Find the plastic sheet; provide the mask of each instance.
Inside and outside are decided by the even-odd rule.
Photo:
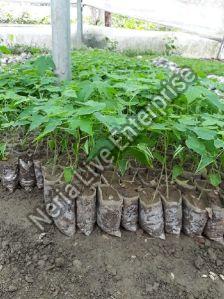
[[[166,193],[166,189],[165,187],[160,190],[160,192],[162,199],[164,211],[165,232],[169,234],[180,235],[180,234],[182,227],[182,199],[181,192],[173,187],[169,187],[169,192],[168,199]]]
[[[123,197],[123,202],[122,221],[122,225],[126,230],[134,232],[137,231],[138,226],[139,204],[138,196],[130,198]]]
[[[77,225],[81,232],[88,236],[93,232],[94,226],[96,222],[96,190],[94,187],[93,189],[89,189],[88,192],[82,192],[78,197],[76,202],[77,218]]]
[[[103,0],[83,0],[85,4],[107,11],[118,14],[152,22],[163,25],[181,29],[184,31],[195,33],[202,36],[217,38],[223,38],[224,32],[224,16],[223,12],[224,8],[224,4],[222,0],[214,0],[216,1],[206,0],[201,1],[195,0],[188,1],[182,0],[156,0],[152,1],[144,0],[139,0],[138,2],[132,1],[125,1],[115,0],[111,1]]]
[[[191,202],[190,201],[190,194],[189,196],[183,195],[183,231],[186,235],[191,236],[201,236],[202,234],[208,219],[208,214],[205,208],[201,208],[196,206]]]
[[[212,214],[206,225],[204,233],[206,237],[207,237],[211,240],[218,242],[224,245],[224,237],[223,239],[224,233],[224,208],[212,205]]]
[[[123,201],[121,197],[116,190],[109,186],[99,186],[98,189],[98,196],[97,217],[97,223],[100,228],[107,233],[114,236],[121,237],[121,233],[120,228],[122,211]]]
[[[20,156],[18,161],[19,165],[19,182],[22,188],[23,188],[30,193],[36,184],[35,172],[34,170],[33,157],[27,154],[27,155]]]
[[[122,197],[123,199],[122,221],[122,225],[126,230],[135,232],[136,231],[138,227],[139,213],[139,192],[140,183],[135,181],[133,183],[133,176],[125,175],[127,176],[122,177],[119,186],[116,186],[117,190]]]
[[[2,172],[2,181],[3,187],[7,189],[9,192],[13,193],[16,189],[18,185],[19,176],[18,169],[18,165],[16,162],[15,164],[10,166],[11,165],[4,166]]]
[[[69,237],[71,237],[75,234],[76,230],[76,225],[75,206],[75,201],[71,200],[72,201],[66,201],[65,203],[64,199],[58,198],[58,208],[60,205],[59,211],[56,215],[55,212],[51,213],[50,211],[51,203],[47,208],[49,213],[52,217],[55,224],[60,231],[64,234]],[[53,211],[54,209],[55,211],[55,207],[53,207]]]
[[[51,175],[46,168],[43,169],[44,179],[44,199],[47,213],[51,216],[55,224],[60,231],[64,234],[70,237],[73,236],[76,231],[76,223],[75,204],[75,200],[70,198],[66,192],[66,184],[61,180],[61,176],[59,172],[57,175]]]
[[[36,180],[36,184],[38,188],[39,189],[43,189],[44,185],[44,181],[43,174],[41,166],[41,162],[39,160],[35,160],[33,161],[34,165],[34,169]]]
[[[139,194],[140,200],[140,225],[145,232],[146,232],[153,237],[159,238],[161,239],[165,239],[164,228],[163,208],[161,199],[158,193],[154,196],[155,191],[150,188],[148,188],[144,190]]]

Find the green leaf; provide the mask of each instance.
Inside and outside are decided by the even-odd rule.
[[[222,148],[223,150],[224,148],[224,141],[220,139],[216,139],[214,142],[214,146],[218,149]]]
[[[210,103],[213,106],[223,111],[224,111],[224,104],[217,95],[213,92],[202,86],[190,86],[184,94],[187,99],[188,104],[190,104],[196,100],[197,99],[201,98],[202,99],[204,97],[206,101]]]
[[[83,107],[76,109],[76,112],[75,112],[77,116],[92,114],[95,112],[103,110],[106,106],[106,104],[104,103],[97,102],[91,101],[89,101],[85,103]]]
[[[54,63],[51,57],[49,56],[41,56],[37,58],[33,64],[36,69],[37,69],[40,74],[41,75],[42,75],[48,70],[53,70],[54,68]]]
[[[163,165],[165,162],[165,157],[161,155],[159,151],[154,151],[153,156],[154,154],[155,159],[161,163]]]
[[[148,157],[151,159],[152,159],[154,158],[152,153],[147,144],[141,143],[140,142],[137,146],[137,150],[138,149]]]
[[[59,119],[50,119],[50,120],[46,125],[45,129],[44,130],[36,139],[38,141],[40,140],[47,135],[52,132],[56,130],[56,128],[62,124],[62,121]]]
[[[214,162],[214,158],[210,156],[209,156],[206,154],[202,155],[202,156],[196,171],[197,173],[201,171],[209,165]]]
[[[181,115],[183,116],[178,117],[178,122],[179,120],[180,124],[188,126],[195,126],[200,122],[196,119],[194,119],[196,118],[191,116],[185,115]]]
[[[174,123],[173,126],[173,128],[181,132],[186,132],[187,130],[187,126],[183,124],[179,123]]]
[[[206,149],[204,144],[203,144],[201,140],[194,136],[188,136],[188,140],[187,138],[186,143],[187,147],[200,155],[204,155],[206,153]]]
[[[74,176],[74,172],[73,168],[69,167],[65,167],[67,168],[64,168],[63,174],[64,176],[65,182],[69,184],[70,183],[73,181]]]
[[[34,115],[32,118],[32,122],[31,122],[29,130],[31,131],[39,127],[44,123],[48,121],[48,117],[40,115],[36,114],[38,115]]]
[[[222,181],[221,176],[219,173],[210,173],[209,176],[209,180],[211,184],[215,187],[219,186]]]
[[[41,89],[41,90],[48,91],[53,94],[54,93],[60,93],[61,91],[61,87],[60,86],[56,86],[52,85],[53,86],[48,86]]]
[[[216,136],[217,135],[216,131],[211,130],[206,128],[200,127],[195,127],[197,128],[192,128],[191,130],[196,133],[198,137],[204,140],[213,140]]]
[[[109,139],[105,138],[99,138],[96,142],[93,148],[90,152],[88,157],[88,161],[92,160],[93,159],[97,156],[100,155],[100,151],[104,149],[105,149],[111,153],[115,146]]]
[[[165,124],[160,123],[157,123],[153,124],[149,126],[149,130],[167,130],[167,125]]]
[[[110,115],[104,115],[98,112],[97,112],[94,114],[97,119],[98,120],[103,124],[110,129],[117,128],[126,124],[127,123],[127,119],[126,116]]]
[[[187,100],[188,104],[191,104],[192,103],[197,99],[202,97],[202,94],[205,89],[204,87],[198,86],[189,86],[187,90],[186,90],[184,94]]]
[[[220,99],[218,95],[217,96],[214,92],[207,90],[209,89],[206,89],[205,96],[208,102],[218,109],[222,111],[224,111],[224,102]]]
[[[1,47],[0,45],[0,53],[7,54],[11,54],[11,52],[6,46],[2,45]]]
[[[86,81],[81,84],[81,90],[79,91],[78,98],[79,98],[84,101],[88,100],[91,97],[95,90],[95,88],[94,84],[90,81]]]
[[[49,121],[49,122],[46,126],[44,131],[45,135],[47,133],[49,133],[53,131],[59,126],[63,123],[62,122],[60,119],[52,119],[50,120]]]
[[[75,90],[71,89],[67,89],[62,92],[62,96],[66,98],[77,98],[77,94]]]
[[[84,150],[87,155],[89,154],[89,140],[87,139],[83,146]]]
[[[5,158],[6,150],[6,143],[0,143],[0,160],[3,160]]]
[[[177,165],[175,165],[172,170],[172,180],[174,180],[183,173],[183,168],[181,166]]]
[[[119,159],[118,161],[118,165],[119,171],[120,171],[122,176],[124,175],[128,168],[129,162],[128,160],[124,159]]]
[[[110,85],[106,82],[102,81],[95,81],[94,84],[96,87],[96,88],[98,91],[104,98],[109,99],[112,97],[112,89]]]
[[[14,40],[14,35],[13,34],[9,34],[8,37],[9,41],[12,43]]]
[[[73,133],[75,132],[77,128],[80,128],[80,130],[90,135],[92,135],[92,129],[93,123],[92,125],[92,120],[87,118],[74,118],[69,121],[69,130],[72,134]]]
[[[216,125],[222,128],[224,125],[224,124],[223,120],[221,120],[217,118],[213,115],[212,115],[207,114],[203,115],[204,122],[203,120],[202,125],[205,127],[212,126],[216,126]]]
[[[152,164],[153,155],[152,154],[150,150],[146,144],[139,144],[136,146],[128,146],[123,152],[122,158],[126,158],[130,157],[134,158],[144,165],[151,166]]]
[[[56,141],[54,140],[48,140],[48,142],[47,143],[51,151],[54,151],[56,146]]]
[[[180,145],[176,148],[176,149],[173,156],[174,158],[178,156],[184,149],[184,147]]]

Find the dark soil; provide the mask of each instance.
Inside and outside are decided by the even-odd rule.
[[[166,186],[164,186],[160,189],[160,193],[162,194],[166,201],[171,202],[179,202],[180,200],[180,194],[179,190],[178,190],[174,187],[173,186],[169,186],[168,193],[168,197],[167,194],[167,190]]]
[[[139,196],[140,200],[146,204],[146,206],[148,205],[152,205],[156,203],[161,200],[159,193],[154,190],[155,189],[149,188],[144,188],[139,194]]]
[[[117,191],[113,188],[109,186],[101,186],[102,194],[102,199],[105,201],[120,201],[120,198]]]
[[[95,191],[96,193],[95,188],[88,187],[86,188],[82,191],[82,196],[85,197],[94,197]]]
[[[118,186],[116,186],[117,191],[124,197],[130,198],[137,197],[138,197],[138,191],[137,191],[139,186],[140,185],[135,182],[131,183],[132,182],[123,182]]]
[[[197,195],[196,192],[187,192],[189,193],[185,193],[184,196],[189,202],[192,205],[198,208],[203,210],[207,207],[209,207],[209,202],[208,204],[207,198],[206,196],[202,196],[200,199],[200,195]]]
[[[104,171],[101,176],[102,183],[111,184],[119,184],[120,182],[120,178],[119,176],[116,172],[112,171],[111,171],[107,170],[109,171]]]
[[[36,190],[30,194],[18,189],[13,195],[3,191],[0,186],[0,298],[31,299],[35,298],[42,299],[49,299],[53,298],[64,299],[74,298],[127,299],[151,298],[166,299],[184,298],[191,299],[224,298],[224,281],[218,276],[224,273],[224,248],[221,246],[202,238],[198,239],[192,239],[183,235],[179,238],[168,236],[165,241],[151,238],[140,229],[137,233],[122,231],[122,238],[112,237],[101,232],[97,227],[89,238],[78,232],[74,237],[70,239],[61,234],[53,225],[46,225],[45,235],[40,231],[28,220],[27,215],[35,212],[36,207],[42,207],[43,197],[42,192]]]

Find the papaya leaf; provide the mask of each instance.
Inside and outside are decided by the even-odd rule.
[[[69,167],[65,167],[63,173],[65,182],[69,184],[70,183],[71,183],[74,177],[74,172],[73,168]]]
[[[209,180],[211,184],[215,187],[218,187],[222,181],[221,176],[219,173],[210,173],[209,176]]]
[[[194,136],[188,136],[188,140],[187,138],[186,143],[187,147],[200,155],[205,155],[206,153],[206,148],[202,141],[196,137]]]
[[[208,155],[209,154],[205,154],[201,156],[201,159],[197,168],[196,173],[198,173],[202,171],[204,169],[209,165],[214,162],[214,158]]]
[[[173,169],[172,170],[172,180],[174,180],[183,173],[183,168],[179,165],[174,165]]]

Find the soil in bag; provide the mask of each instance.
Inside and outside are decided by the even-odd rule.
[[[101,182],[102,184],[111,185],[116,186],[114,185],[119,185],[121,179],[119,175],[116,171],[108,170],[103,172],[101,174]]]
[[[224,237],[224,206],[222,200],[220,199],[218,191],[214,190],[216,191],[211,191],[207,193],[209,202],[210,202],[211,208],[209,215],[209,219],[207,222],[204,232],[205,236],[211,240],[215,241],[224,245],[224,240],[223,235]]]
[[[151,188],[146,188],[139,193],[140,202],[139,200],[140,217],[140,225],[143,230],[153,237],[159,238],[161,239],[165,239],[164,229],[164,225],[163,210],[162,201],[159,193],[157,191],[155,194],[155,190]]]
[[[134,184],[135,182],[137,185],[137,189],[138,187],[142,187],[142,186],[141,182],[137,175],[137,171],[135,174],[131,174],[127,173],[124,175],[120,177],[120,182],[123,183],[130,183]]]
[[[25,155],[21,155],[18,160],[19,168],[19,182],[20,186],[26,190],[26,191],[31,192],[36,184],[36,180],[35,173],[34,169],[33,156],[28,154],[23,154]]]
[[[89,189],[90,188],[95,187],[100,184],[100,174],[95,171],[94,169],[90,168],[89,168],[85,165],[80,164],[77,169],[77,170],[74,175],[73,183],[78,186],[81,186],[81,189],[85,188]]]
[[[100,228],[107,233],[114,236],[121,237],[121,233],[120,229],[122,210],[123,202],[122,198],[116,190],[110,186],[104,185],[98,187],[97,198],[98,199],[97,206],[97,223]]]
[[[204,193],[198,193],[194,191],[188,191],[183,194],[183,231],[186,235],[191,236],[201,236],[202,234],[208,219],[208,213],[206,209],[207,207],[208,209],[208,202],[206,197]]]
[[[158,184],[157,180],[158,174],[156,171],[149,170],[148,168],[141,168],[138,170],[137,177],[141,183],[143,187],[147,188],[148,187],[152,188],[156,188]]]
[[[200,192],[208,192],[212,191],[214,187],[206,180],[200,179],[195,179],[194,182],[195,185],[197,190]]]
[[[73,196],[71,197],[67,187],[68,186],[63,180],[63,176],[60,171],[56,170],[53,175],[52,172],[45,168],[43,168],[44,180],[44,199],[47,213],[52,217],[54,223],[61,232],[69,237],[73,236],[76,231],[76,225],[75,204],[75,200]]]
[[[160,194],[162,199],[164,211],[164,216],[165,232],[169,234],[180,235],[180,234],[182,227],[182,198],[181,193],[178,189],[173,186],[169,186],[167,191],[167,188],[168,187],[164,186],[160,188]]]
[[[187,171],[184,171],[182,175],[179,177],[175,179],[175,184],[176,182],[177,187],[180,191],[184,193],[187,192],[191,192],[196,190],[196,185],[194,181],[195,177],[195,174]]]
[[[122,219],[121,223],[124,228],[129,231],[133,231],[133,232],[137,231],[138,226],[139,214],[139,196],[138,194],[139,184],[135,182],[132,183],[128,181],[125,181],[122,177],[123,183],[122,181],[120,185],[115,186],[116,189],[122,197],[123,198],[123,202]]]
[[[84,188],[84,190],[82,190],[80,194],[77,198],[76,204],[77,218],[77,225],[81,232],[88,236],[93,232],[94,226],[96,222],[96,188]]]
[[[12,193],[17,189],[18,185],[19,178],[18,163],[17,161],[13,161],[12,163],[7,163],[7,165],[3,165],[1,172],[1,178],[3,187],[11,193]]]
[[[52,170],[52,168],[50,167],[42,167],[44,182],[44,201],[45,205],[52,203],[56,197],[56,195],[64,190],[63,174],[61,173],[61,169]]]

